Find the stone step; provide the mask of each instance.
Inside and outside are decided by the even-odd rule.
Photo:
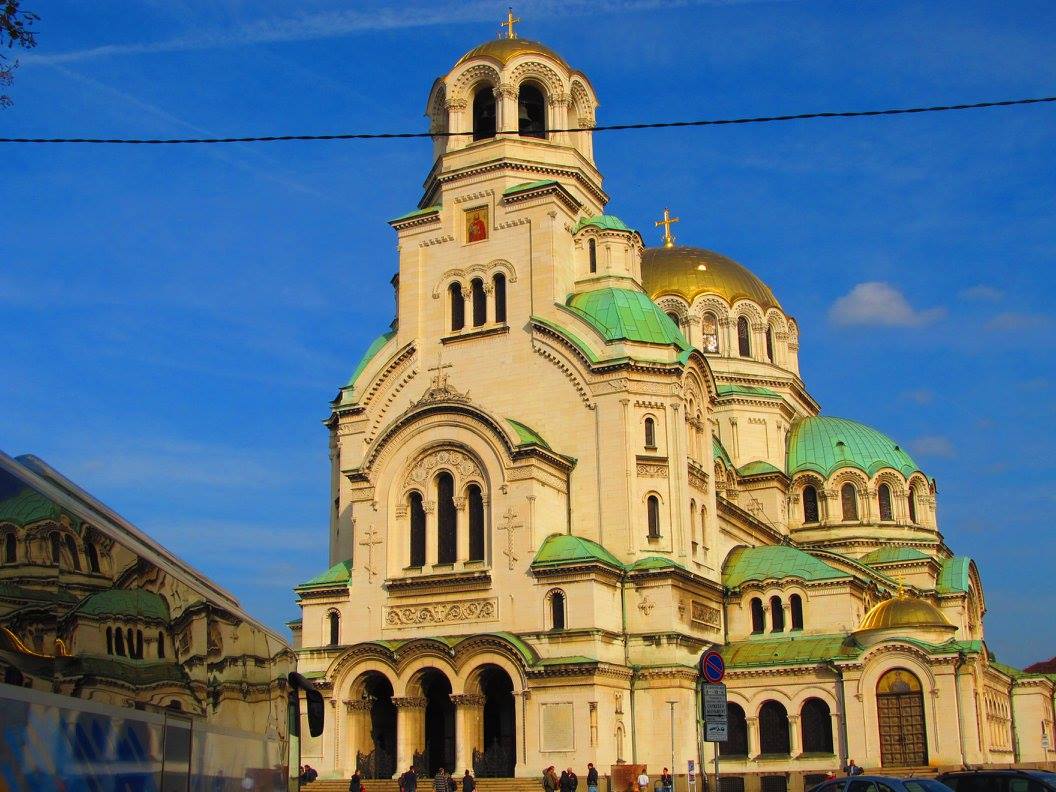
[[[476,792],[539,792],[541,788],[540,780],[533,778],[476,778]],[[301,785],[304,792],[347,792],[349,779],[320,779],[310,784]],[[362,782],[367,792],[399,792],[398,781],[390,779],[366,779]],[[417,792],[432,792],[432,779],[420,779]],[[461,792],[461,786],[459,782],[459,792]]]

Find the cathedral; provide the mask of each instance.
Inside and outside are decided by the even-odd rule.
[[[547,46],[515,36],[512,14],[507,35],[468,51],[430,88],[425,108],[435,155],[417,208],[390,221],[396,237],[395,319],[369,347],[332,404],[329,418],[331,497],[328,569],[295,588],[303,618],[291,623],[300,669],[328,698],[326,732],[303,743],[302,758],[326,776],[389,778],[413,765],[422,773],[470,769],[479,777],[538,777],[543,768],[645,765],[652,778],[670,766],[683,790],[690,761],[710,770],[717,759],[726,792],[798,792],[847,761],[882,770],[1052,762],[1055,675],[1027,674],[997,662],[984,644],[985,597],[977,565],[949,547],[937,521],[937,484],[895,440],[862,422],[825,415],[799,374],[800,327],[768,285],[741,264],[711,250],[677,244],[670,211],[650,229],[663,243],[648,247],[641,233],[611,214],[591,143],[598,101],[588,78]],[[698,661],[711,648],[726,659],[727,741],[703,742]]]

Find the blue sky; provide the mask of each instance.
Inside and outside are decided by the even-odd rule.
[[[369,341],[390,322],[394,237],[385,220],[414,208],[431,159],[428,141],[176,147],[4,147],[0,276],[0,449],[40,455],[235,593],[249,610],[275,626],[297,615],[290,587],[326,566],[328,479],[324,416]],[[977,558],[986,586],[988,642],[1002,660],[1020,665],[1056,654],[1051,625],[1056,603],[1051,564],[1056,552],[1056,366],[1051,292],[1056,285],[1056,106],[879,119],[598,134],[594,145],[615,212],[655,242],[651,224],[667,204],[680,218],[679,241],[718,250],[753,268],[800,321],[802,376],[827,413],[866,421],[907,445],[939,484],[940,526],[953,549]],[[427,89],[463,52],[498,33],[504,3],[442,0],[377,3],[180,0],[98,3],[23,0],[41,16],[38,50],[22,58],[9,109],[0,111],[2,135],[177,136],[424,130]],[[1056,6],[1050,2],[715,2],[543,0],[517,3],[522,35],[544,41],[589,75],[600,98],[599,123],[740,116],[1002,99],[1056,94]]]

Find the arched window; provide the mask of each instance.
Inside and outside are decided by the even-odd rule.
[[[792,594],[790,597],[790,606],[791,630],[802,630],[804,626],[802,600],[799,594]]]
[[[66,548],[71,558],[72,565],[74,570],[80,571],[81,565],[78,551],[73,537],[67,534],[65,537],[65,542]]]
[[[551,629],[556,630],[563,630],[565,627],[565,596],[563,592],[559,591],[553,591],[550,597],[550,613]]]
[[[127,653],[129,657],[134,659],[135,657],[134,650],[135,652],[134,634],[132,628],[128,627],[126,630]]]
[[[518,101],[519,135],[538,138],[546,138],[546,126],[545,103],[542,91],[534,85],[525,83],[520,86]]]
[[[776,701],[771,700],[764,703],[759,711],[760,751],[762,755],[777,755],[784,756],[790,754],[790,738],[789,723],[787,713],[783,705]]]
[[[596,241],[593,237],[588,240],[589,268],[589,272],[593,274],[597,272],[597,248]]]
[[[750,331],[748,319],[742,316],[738,319],[737,324],[738,347],[739,355],[743,357],[751,357]]]
[[[10,564],[16,563],[17,559],[17,542],[16,535],[12,532],[5,533],[4,544],[4,562]]]
[[[451,474],[446,472],[441,472],[436,478],[438,523],[438,551],[437,556],[439,564],[454,564],[457,559],[457,513],[454,501],[454,483]]]
[[[672,322],[676,327],[680,327],[680,320],[678,314],[674,312],[668,312],[666,315],[670,318]]]
[[[702,315],[701,321],[702,335],[702,350],[706,353],[716,354],[720,352],[719,345],[718,322],[715,313],[707,312]]]
[[[467,490],[469,529],[469,560],[485,560],[485,518],[483,498],[480,486],[471,483]]]
[[[335,646],[340,644],[340,614],[337,610],[332,610],[327,613],[329,632],[329,645]]]
[[[165,659],[165,642],[164,633],[159,630],[157,638],[157,655],[159,659]]]
[[[143,659],[143,634],[141,630],[136,630],[136,646],[135,659]]]
[[[123,656],[125,655],[125,644],[123,631],[119,627],[114,630],[114,652],[116,655]]]
[[[748,753],[748,732],[745,714],[742,708],[735,703],[727,702],[727,741],[717,743],[720,756],[746,757]]]
[[[100,573],[100,568],[98,552],[93,542],[85,542],[85,551],[89,567],[89,571],[96,573]]]
[[[659,498],[654,495],[650,495],[647,500],[648,526],[648,538],[655,539],[660,537],[660,505]]]
[[[61,538],[58,532],[53,531],[49,535],[51,558],[52,564],[59,564],[61,557]]]
[[[812,485],[806,485],[802,491],[803,507],[803,519],[804,523],[817,523],[819,520],[819,506],[817,489]]]
[[[916,505],[916,488],[912,484],[908,489],[908,494],[907,501],[909,521],[913,524],[917,524]]]
[[[472,316],[474,328],[485,324],[487,312],[486,297],[483,280],[479,278],[475,278],[471,282]]]
[[[448,288],[450,302],[451,324],[451,331],[457,331],[462,330],[465,325],[465,302],[462,295],[460,284],[456,282],[450,284]]]
[[[493,278],[493,283],[495,303],[495,312],[494,321],[498,323],[506,322],[507,318],[506,299],[506,276],[502,273],[496,273]]]
[[[690,516],[691,540],[693,549],[695,549],[698,543],[698,537],[695,516],[696,518],[696,504],[695,499],[691,499],[690,504]]]
[[[857,491],[854,485],[850,483],[845,483],[841,489],[842,520],[847,521],[853,521],[858,520]]]
[[[784,632],[784,615],[783,604],[781,598],[777,596],[770,597],[771,625],[771,632]]]
[[[809,698],[803,705],[801,711],[801,725],[802,747],[803,753],[833,754],[834,750],[831,715],[829,706],[819,698]]]
[[[655,420],[651,417],[646,417],[644,421],[644,433],[645,447],[651,449],[655,449],[656,447]]]
[[[423,567],[426,562],[426,513],[424,507],[422,495],[416,491],[410,493],[408,497],[410,517],[410,567]]]
[[[877,492],[879,511],[879,516],[881,521],[893,521],[893,515],[891,495],[889,484],[883,483],[879,485]]]
[[[108,655],[114,655],[114,642],[113,631],[112,627],[107,626],[106,631],[106,651]]]
[[[757,597],[751,600],[750,604],[752,627],[753,634],[765,632],[765,610],[761,599]]]
[[[772,327],[768,326],[765,335],[765,341],[767,360],[772,363],[774,360],[773,335]]]
[[[496,133],[496,103],[493,89],[489,84],[479,88],[474,94],[473,107],[473,140],[480,140],[494,137]]]

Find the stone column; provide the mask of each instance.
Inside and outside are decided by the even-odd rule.
[[[760,753],[759,719],[756,717],[747,717],[746,720],[748,735],[748,755],[749,759],[754,759],[758,757]]]
[[[847,746],[843,745],[840,723],[840,714],[834,711],[830,713],[831,723],[831,729],[833,748],[840,767],[847,757]]]
[[[428,500],[423,503],[425,514],[425,566],[428,568],[436,564],[438,560],[438,530],[436,501]]]
[[[341,768],[344,775],[350,775],[357,765],[358,753],[369,754],[373,749],[373,742],[371,732],[371,711],[373,702],[370,698],[360,700],[348,700],[344,702],[347,713],[348,732],[347,743],[348,749]]]
[[[450,699],[455,705],[455,733],[456,751],[455,764],[457,769],[463,771],[468,768],[472,770],[474,750],[483,750],[483,711],[485,696],[478,694],[451,694]]]
[[[518,96],[517,87],[508,83],[502,83],[493,89],[496,102],[496,127],[497,137],[502,137],[501,133],[505,131],[510,132],[514,135],[518,135],[519,125],[517,100]]]
[[[798,757],[802,752],[800,725],[800,715],[788,715],[790,743],[790,754],[792,758]]]
[[[469,525],[467,505],[468,498],[464,496],[456,496],[453,499],[455,507],[456,523],[455,529],[456,535],[456,562],[469,560]]]
[[[528,775],[529,770],[526,758],[529,749],[528,742],[529,729],[528,724],[529,702],[532,692],[528,689],[518,692],[514,691],[515,715],[515,730],[517,738],[515,773],[518,777]],[[537,745],[533,739],[532,751],[536,751]]]
[[[397,776],[413,765],[415,753],[424,750],[425,732],[425,712],[427,701],[425,697],[393,697],[392,701],[397,709],[397,747],[396,751],[397,761]]]

